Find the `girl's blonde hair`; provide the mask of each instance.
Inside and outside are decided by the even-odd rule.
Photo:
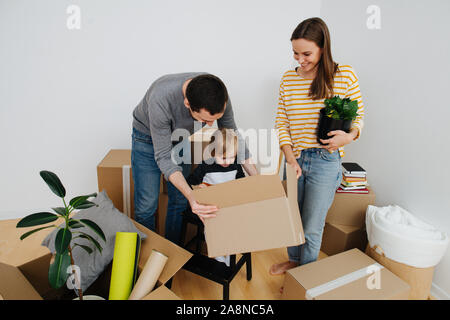
[[[213,157],[218,156],[224,156],[231,157],[237,155],[238,147],[238,138],[234,130],[226,128],[222,128],[215,131],[212,135],[212,139],[210,145],[212,147],[211,154]]]

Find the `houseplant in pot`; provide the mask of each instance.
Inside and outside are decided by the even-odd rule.
[[[335,130],[341,130],[346,132],[350,132],[352,122],[358,115],[357,111],[358,109],[358,104],[356,100],[351,100],[347,98],[342,99],[337,95],[332,98],[324,100],[325,107],[320,110],[319,122],[317,136],[317,140],[320,144],[324,144],[319,139],[329,139],[328,132]]]
[[[87,219],[75,219],[71,217],[73,212],[76,210],[86,209],[97,205],[87,199],[93,197],[97,197],[96,193],[74,197],[67,204],[65,200],[66,191],[57,175],[49,171],[41,171],[40,175],[54,194],[61,198],[64,206],[52,208],[55,213],[49,212],[40,212],[29,215],[25,217],[18,222],[16,227],[20,228],[36,226],[42,226],[22,234],[20,238],[22,240],[34,233],[44,229],[53,228],[57,228],[55,239],[55,248],[56,252],[53,261],[50,262],[48,277],[50,285],[56,289],[62,287],[66,282],[69,275],[67,271],[70,266],[73,277],[73,281],[77,279],[75,264],[72,253],[74,249],[87,251],[90,255],[96,249],[102,252],[102,247],[98,241],[88,234],[77,229],[85,227],[89,228],[99,236],[103,241],[107,240],[101,228],[94,221]],[[71,241],[78,238],[88,240],[91,246],[74,243],[71,247]],[[59,218],[64,219],[65,224],[61,226],[55,224],[46,225],[57,220]],[[83,300],[83,293],[78,284],[76,291],[80,300]]]

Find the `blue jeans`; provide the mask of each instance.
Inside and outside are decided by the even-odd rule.
[[[324,226],[327,213],[334,199],[335,192],[341,181],[341,159],[338,150],[332,153],[322,148],[313,148],[301,150],[301,156],[297,160],[302,170],[302,174],[298,180],[298,203],[306,241],[303,245],[288,247],[287,251],[290,261],[303,265],[317,260],[321,245]]]
[[[155,213],[157,209],[160,189],[160,182],[161,172],[156,162],[154,155],[154,150],[151,136],[143,133],[133,128],[132,139],[132,150],[131,155],[132,173],[134,184],[134,212],[135,220],[149,229],[155,232]],[[165,227],[165,237],[176,244],[180,244],[180,239],[182,219],[181,213],[187,208],[187,200],[183,195],[173,184],[168,181],[168,204]],[[186,178],[190,172],[191,164],[182,164],[182,173]]]

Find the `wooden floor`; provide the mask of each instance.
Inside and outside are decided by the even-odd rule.
[[[230,288],[230,300],[277,300],[281,298],[281,294],[278,290],[283,286],[284,275],[273,276],[268,273],[271,264],[283,262],[288,260],[287,252],[285,248],[270,250],[252,253],[252,279],[247,281],[245,267],[242,267],[231,283]],[[172,285],[172,291],[182,299],[189,300],[222,300],[222,286],[219,284],[201,277],[182,269],[175,276]],[[319,259],[326,257],[326,253],[320,252]],[[240,259],[238,254],[237,259]]]

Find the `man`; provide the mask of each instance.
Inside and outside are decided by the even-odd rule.
[[[185,209],[188,201],[193,211],[202,219],[213,217],[218,209],[215,205],[198,204],[192,196],[192,191],[185,179],[190,174],[190,164],[185,163],[178,165],[172,160],[171,154],[174,143],[171,137],[173,132],[177,129],[186,129],[191,135],[194,131],[194,120],[211,125],[216,119],[219,128],[229,128],[236,129],[232,108],[225,85],[218,77],[204,73],[183,73],[166,75],[156,80],[150,87],[142,100],[133,111],[132,157],[132,170],[134,182],[134,204],[136,221],[155,231],[155,219],[154,214],[157,210],[161,172],[168,181],[168,206],[166,218],[165,237],[175,243],[180,243],[181,221],[181,214]],[[249,175],[257,174],[256,166],[247,161],[242,165]],[[248,151],[245,147],[245,160],[249,159]]]

